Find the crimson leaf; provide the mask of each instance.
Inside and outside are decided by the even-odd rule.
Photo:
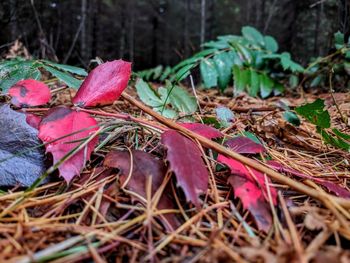
[[[233,138],[226,141],[225,144],[227,146],[234,151],[238,153],[245,154],[254,154],[261,153],[265,152],[265,148],[260,144],[259,144],[248,138],[243,136],[240,136]]]
[[[234,190],[234,195],[241,199],[243,205],[245,209],[247,209],[251,213],[257,224],[259,229],[265,231],[263,232],[268,232],[272,224],[272,219],[269,206],[262,194],[261,190],[253,181],[249,180],[246,176],[238,175],[230,175],[228,180]]]
[[[80,106],[85,107],[89,107],[93,106],[110,104],[119,98],[121,94],[127,86],[130,77],[131,71],[131,63],[120,60],[115,60],[100,65],[90,72],[89,74],[82,84],[77,93],[73,99],[73,103]]]
[[[248,169],[245,165],[238,161],[234,159],[219,155],[217,161],[226,165],[230,168],[232,174],[229,178],[229,182],[232,186],[234,190],[235,196],[239,197],[242,202],[244,207],[250,211],[260,229],[267,232],[271,225],[271,215],[268,204],[269,200],[268,194],[268,190],[265,183],[265,176],[260,172],[252,168]],[[273,187],[269,186],[269,189],[271,196],[272,201],[275,206],[277,203],[277,190]]]
[[[223,134],[218,130],[207,125],[199,123],[177,123],[180,125],[200,135],[209,139],[213,139],[223,137]]]
[[[82,140],[86,138],[98,129],[96,120],[86,113],[82,112],[78,112],[66,107],[57,107],[48,111],[47,115],[42,120],[39,127],[39,133],[38,137],[44,142],[46,143],[46,151],[52,153],[55,164],[80,144]],[[91,153],[98,141],[97,136],[93,139],[86,146],[62,164],[59,167],[60,175],[69,183],[75,175],[79,175],[81,170],[84,166],[86,161],[89,160]]]
[[[161,139],[162,143],[167,147],[167,160],[169,161],[170,167],[175,174],[179,185],[181,186],[184,191],[186,198],[199,207],[200,203],[199,202],[198,194],[206,192],[208,187],[208,177],[209,177],[207,169],[202,159],[202,155],[199,149],[195,143],[174,130],[168,130],[162,134]]]
[[[42,82],[32,79],[25,79],[27,80],[22,80],[18,82],[9,89],[9,94],[12,98],[11,103],[17,107],[30,106],[38,106],[43,105],[49,102],[51,98],[50,90],[47,85]]]
[[[146,191],[146,186],[147,180],[150,176],[152,180],[152,186],[151,191],[153,196],[160,187],[164,179],[166,172],[166,168],[163,162],[152,155],[148,153],[137,150],[132,150],[132,157],[128,151],[112,151],[108,153],[104,161],[104,165],[109,167],[118,168],[121,174],[120,178],[121,184],[124,184],[128,179],[126,187],[144,198],[147,198]],[[167,194],[164,191],[157,205],[158,209],[171,209],[175,207]],[[170,231],[172,231],[178,227],[178,222],[174,216],[169,214],[163,216],[165,227]],[[128,178],[131,166],[131,157],[133,161],[132,174],[130,178]]]

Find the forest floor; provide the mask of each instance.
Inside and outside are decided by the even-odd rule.
[[[240,200],[234,197],[232,189],[227,182],[228,170],[217,170],[212,151],[205,150],[207,160],[212,172],[207,193],[201,196],[202,203],[200,209],[185,201],[182,191],[173,184],[172,191],[177,207],[162,212],[175,216],[180,223],[174,232],[165,230],[158,210],[134,201],[131,194],[121,188],[117,171],[107,172],[100,167],[102,158],[111,149],[137,149],[162,155],[159,145],[159,132],[152,130],[137,129],[125,120],[125,126],[115,135],[114,144],[103,147],[95,153],[83,173],[68,186],[61,178],[54,178],[52,182],[37,187],[32,195],[17,203],[18,198],[24,195],[23,189],[12,189],[0,195],[0,210],[3,215],[0,220],[0,262],[133,262],[144,261],[159,262],[302,262],[350,262],[350,228],[349,202],[324,197],[330,195],[327,189],[308,179],[282,174],[319,192],[319,199],[295,190],[290,186],[271,180],[280,193],[277,206],[272,205],[273,225],[268,233],[259,230],[249,213],[243,208]],[[309,176],[325,179],[343,187],[348,187],[350,154],[324,144],[314,125],[302,121],[301,127],[295,127],[285,121],[282,116],[281,103],[294,107],[321,97],[325,99],[333,126],[348,134],[350,130],[343,122],[329,94],[316,95],[306,94],[303,98],[287,97],[276,97],[265,100],[257,99],[243,95],[236,98],[221,95],[215,90],[199,91],[197,98],[201,106],[201,113],[193,116],[198,123],[205,117],[214,117],[216,106],[223,105],[234,111],[235,119],[230,127],[220,130],[229,138],[243,131],[254,133],[264,142],[268,155],[286,166]],[[164,126],[124,99],[121,99],[112,106],[102,108],[99,112],[125,113],[159,126]],[[350,117],[350,93],[335,93],[334,97],[342,113]],[[64,90],[57,94],[54,101],[58,104],[67,103],[73,91]],[[96,117],[102,123],[114,118],[100,115]],[[128,92],[136,97],[129,87]]]

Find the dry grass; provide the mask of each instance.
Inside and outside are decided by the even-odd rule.
[[[212,152],[204,149],[210,174],[210,181],[207,193],[202,196],[203,203],[200,211],[185,201],[182,191],[176,187],[173,176],[167,177],[172,185],[172,193],[177,205],[175,210],[156,210],[157,199],[148,194],[146,205],[134,202],[129,192],[123,191],[119,184],[117,171],[108,174],[95,167],[101,166],[104,156],[112,149],[126,148],[141,149],[161,157],[165,154],[159,143],[159,131],[139,125],[134,125],[129,121],[122,120],[123,127],[115,131],[112,141],[97,151],[81,176],[68,186],[61,180],[35,188],[30,195],[25,195],[22,189],[12,189],[0,194],[0,262],[136,262],[140,261],[165,262],[321,262],[350,262],[350,254],[348,250],[350,234],[350,211],[335,202],[326,207],[318,201],[275,182],[274,186],[279,190],[279,205],[272,209],[274,225],[268,234],[260,232],[248,212],[243,209],[240,201],[234,198],[231,189],[227,184],[228,171],[216,171],[216,164]],[[218,95],[216,90],[198,93],[202,113],[194,116],[199,122],[203,117],[214,116],[215,105],[224,105],[234,110],[236,119],[232,126],[223,131],[228,138],[242,131],[249,131],[258,135],[266,142],[269,156],[308,175],[323,178],[348,188],[350,154],[324,145],[313,126],[305,123],[298,129],[283,121],[277,98],[264,101],[243,96],[234,99]],[[103,108],[103,112],[118,114],[125,113],[143,120],[143,124],[164,127],[124,100],[120,100],[112,106]],[[163,227],[161,215],[168,213],[178,218],[181,224],[174,232],[167,232]],[[349,132],[349,128],[342,121],[330,98],[326,97],[334,125],[343,131]],[[349,116],[350,106],[346,103],[350,98],[348,94],[337,94],[336,99],[344,115]],[[319,191],[320,195],[328,191],[311,181],[293,178]],[[54,103],[67,102],[68,91],[62,91]],[[98,115],[100,123],[106,123],[116,118]],[[304,100],[287,99],[291,105],[300,105]],[[161,186],[156,195],[164,191]],[[312,101],[314,96],[309,95],[307,99]]]

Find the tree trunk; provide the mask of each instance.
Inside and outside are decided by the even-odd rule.
[[[200,39],[200,43],[202,46],[205,41],[206,25],[206,0],[201,0],[201,24]]]

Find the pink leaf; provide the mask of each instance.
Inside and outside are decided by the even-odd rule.
[[[180,125],[200,135],[209,139],[213,139],[223,137],[223,134],[218,130],[207,125],[199,123],[177,123]]]
[[[112,151],[107,154],[104,161],[104,165],[109,167],[118,168],[121,174],[120,178],[121,184],[124,184],[127,179],[128,181],[126,187],[146,199],[147,198],[146,191],[147,180],[151,177],[152,181],[152,186],[151,191],[153,196],[160,187],[164,179],[166,172],[166,168],[163,161],[157,159],[152,155],[148,153],[136,150],[132,150],[133,167],[131,176],[128,180],[131,164],[131,157],[129,151]],[[174,207],[173,203],[167,194],[168,191],[164,191],[158,203],[158,209],[173,209]],[[170,231],[172,231],[180,225],[173,214],[166,214],[161,218],[165,219],[165,227]]]
[[[97,121],[89,115],[87,113],[74,111],[66,107],[57,107],[50,110],[42,120],[39,127],[39,133],[38,137],[44,142],[47,143],[56,140],[58,140],[46,145],[46,151],[52,153],[54,161],[54,165],[56,163],[76,147],[82,143],[82,140],[86,138],[98,130]],[[90,155],[98,141],[96,136],[89,144],[58,167],[61,175],[68,183],[75,175],[79,175],[81,170],[84,166],[86,161],[90,160]],[[66,136],[68,137],[61,138],[61,137]]]
[[[238,137],[233,138],[226,141],[225,144],[227,146],[234,151],[238,153],[245,154],[254,154],[261,153],[265,152],[265,148],[261,145],[246,137],[242,136],[238,136]]]
[[[89,107],[93,106],[110,104],[119,98],[121,94],[127,86],[130,77],[131,71],[131,63],[120,60],[115,60],[100,65],[90,72],[82,84],[77,93],[73,99],[73,103],[82,107]]]
[[[248,210],[256,221],[259,229],[267,233],[272,225],[272,219],[271,215],[270,208],[263,195],[260,188],[252,181],[248,179],[244,176],[238,175],[231,175],[228,180],[232,187],[234,191],[234,195],[241,199],[244,208]]]
[[[187,199],[193,202],[198,208],[200,204],[199,201],[198,194],[206,192],[208,187],[208,177],[209,177],[207,169],[202,159],[202,155],[199,149],[195,143],[174,130],[170,130],[163,133],[161,137],[161,141],[167,147],[167,159],[173,172],[175,173],[178,183],[183,189]]]
[[[322,185],[332,192],[338,196],[345,198],[350,198],[350,192],[344,188],[332,182],[326,181],[326,180],[311,176],[302,173],[294,169],[287,167],[276,161],[270,161],[272,160],[268,161],[267,162],[267,163],[271,168],[276,170],[280,172],[288,173],[298,177],[311,180],[318,183],[318,184]]]
[[[43,105],[49,102],[51,98],[50,90],[47,85],[39,81],[32,79],[25,79],[27,80],[22,80],[18,82],[13,86],[9,90],[9,94],[12,98],[11,103],[17,107],[30,106],[38,106]]]
[[[260,230],[267,232],[271,225],[272,221],[269,206],[268,190],[265,183],[265,176],[260,172],[252,168],[248,168],[240,162],[222,155],[219,155],[217,161],[226,165],[230,168],[232,174],[228,180],[232,186],[234,190],[234,194],[241,199],[243,206],[250,211],[256,222]],[[277,190],[273,187],[269,186],[272,201],[275,206],[277,203]]]

